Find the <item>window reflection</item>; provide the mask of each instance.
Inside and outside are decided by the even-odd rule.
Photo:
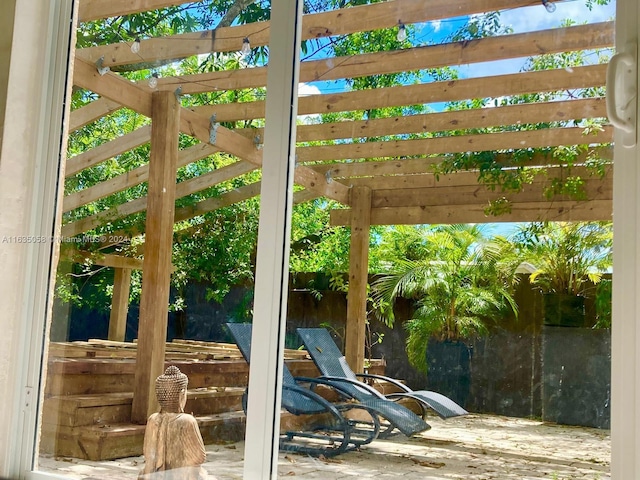
[[[298,327],[325,328],[351,371],[388,375],[414,390],[435,392],[459,404],[471,414],[443,420],[427,408],[428,430],[374,441],[336,457],[281,452],[279,475],[402,474],[478,476],[504,470],[503,478],[609,474],[610,309],[610,265],[587,271],[583,306],[559,308],[582,311],[586,316],[568,326],[546,319],[544,311],[552,302],[531,279],[541,279],[540,263],[509,255],[520,252],[512,235],[531,227],[523,242],[549,237],[544,226],[611,221],[612,128],[605,122],[604,77],[613,44],[612,5],[557,4],[533,5],[513,0],[500,5],[499,12],[480,12],[472,3],[439,13],[407,5],[399,14],[383,3],[347,7],[339,13],[331,2],[306,5],[296,156],[298,163],[292,219],[289,296],[285,360],[294,377],[317,377],[320,373],[304,350]],[[176,144],[176,197],[171,240],[171,286],[167,316],[166,361],[190,376],[186,412],[195,416],[206,447],[205,471],[217,478],[238,478],[242,469],[246,419],[242,401],[249,370],[225,324],[252,321],[254,287],[269,33],[269,5],[255,4],[232,19],[220,6],[188,5],[102,19],[87,17],[79,23],[77,88],[74,93],[65,188],[63,238],[48,359],[39,468],[81,478],[114,472],[133,477],[141,470],[144,424],[131,422],[137,368],[138,330],[149,219],[146,214],[155,192],[149,158],[154,156],[154,133],[149,121],[151,92],[173,92],[183,108]],[[296,419],[283,412],[283,429],[311,430],[322,418]],[[303,386],[328,401],[346,403],[327,388]],[[417,417],[424,414],[420,404],[405,398],[397,404]],[[107,83],[125,80],[129,97],[115,95]],[[588,253],[608,246],[577,247]],[[373,380],[370,387],[394,394]],[[562,448],[549,452],[549,439]],[[389,283],[394,273],[406,282]]]

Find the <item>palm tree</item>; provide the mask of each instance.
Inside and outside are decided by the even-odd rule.
[[[544,222],[530,224],[522,228],[514,237],[515,246],[522,252],[522,258],[533,265],[535,270],[530,277],[530,283],[538,286],[543,292],[585,296],[585,287],[598,283],[603,275],[612,265],[612,222]]]
[[[531,284],[537,286],[543,294],[544,318],[544,325],[585,327],[585,296],[599,297],[597,305],[606,318],[606,302],[610,302],[606,285],[602,288],[598,288],[602,275],[610,269],[612,264],[612,222],[546,222],[530,224],[522,228],[513,238],[515,247],[520,253],[522,259],[532,265],[534,269],[529,278]],[[606,319],[600,324],[607,325]]]
[[[433,227],[427,230],[423,239],[425,248],[423,257],[415,260],[400,259],[396,261],[391,273],[373,283],[373,299],[377,304],[390,306],[377,314],[390,326],[394,324],[393,304],[398,297],[414,300],[416,308],[412,318],[404,323],[408,333],[407,352],[410,363],[420,370],[427,371],[426,351],[429,338],[452,342],[467,339],[475,335],[486,333],[488,323],[512,313],[517,315],[517,307],[512,293],[517,277],[513,274],[519,262],[511,254],[513,249],[510,243],[502,237],[486,238],[481,228],[476,225],[449,225]]]

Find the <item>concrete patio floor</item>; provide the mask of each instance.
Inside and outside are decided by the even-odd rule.
[[[370,478],[417,480],[431,479],[500,480],[528,480],[539,479],[562,480],[577,479],[600,480],[610,479],[610,436],[607,430],[557,425],[534,420],[475,414],[445,421],[430,417],[431,430],[412,438],[397,436],[389,440],[377,440],[360,451],[349,452],[332,459],[321,459],[293,454],[280,454],[278,470],[280,477],[296,477],[327,480]],[[63,475],[71,479],[135,479],[143,464],[143,456],[110,461],[93,462],[62,458],[40,457],[39,470]],[[207,446],[207,461],[204,465],[212,480],[242,479],[242,459],[244,455],[244,443]]]

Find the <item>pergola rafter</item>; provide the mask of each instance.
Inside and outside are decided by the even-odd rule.
[[[599,145],[612,143],[612,129],[608,124],[585,133],[584,121],[606,118],[603,90],[607,65],[595,63],[576,67],[504,73],[485,77],[453,79],[382,88],[311,95],[299,98],[295,183],[305,188],[294,193],[294,203],[325,197],[350,208],[331,211],[331,226],[351,226],[353,231],[347,348],[349,362],[359,371],[362,361],[361,342],[366,294],[366,249],[370,225],[551,220],[606,220],[611,218],[612,185],[611,151]],[[225,102],[223,93],[266,88],[268,66],[160,78],[153,89],[143,81],[133,82],[103,67],[135,69],[200,55],[241,50],[243,39],[249,37],[252,47],[267,46],[270,38],[271,22],[256,23],[156,38],[142,38],[139,52],[133,52],[127,42],[83,48],[76,51],[73,84],[100,97],[72,113],[69,128],[73,132],[126,108],[152,118],[161,93],[166,101],[175,91],[177,119],[155,112],[155,117],[197,141],[166,162],[161,154],[175,139],[164,141],[155,133],[151,157],[175,170],[217,153],[237,161],[176,184],[170,203],[198,193],[191,204],[160,214],[167,205],[158,200],[158,188],[166,178],[156,170],[154,193],[99,210],[101,200],[154,179],[151,164],[141,165],[101,182],[68,192],[62,206],[69,219],[61,230],[64,236],[107,230],[124,237],[163,231],[162,241],[154,236],[152,244],[162,246],[165,256],[145,263],[144,269],[156,268],[168,277],[167,250],[171,240],[158,224],[183,222],[260,195],[261,183],[248,174],[262,168],[262,151],[259,147],[265,121],[265,101]],[[614,46],[613,22],[601,22],[433,45],[303,61],[300,67],[300,82],[311,83],[474,64],[560,53],[590,52]],[[426,9],[424,0],[393,0],[303,16],[303,40],[335,37],[374,30],[531,6],[531,0],[432,0]],[[434,168],[458,154],[474,154],[494,152],[494,160],[507,171],[520,165],[540,168],[540,173],[517,193],[478,183],[479,170],[436,174]],[[80,178],[85,170],[97,167],[151,141],[153,126],[147,125],[67,159],[66,178]],[[80,19],[86,21],[181,5],[185,0],[80,0]],[[585,200],[560,195],[548,200],[545,193],[553,183],[570,175],[582,179]],[[144,228],[137,225],[123,230],[112,225],[146,210],[155,197],[155,211]],[[586,145],[608,164],[602,177],[593,176],[586,166],[590,158]],[[539,152],[557,147],[575,147],[577,154],[568,160]],[[354,121],[319,122],[320,115],[342,113],[361,118]],[[471,102],[481,99],[478,107],[450,111],[441,107],[449,102]],[[493,201],[508,201],[509,207],[497,218],[486,212]],[[218,93],[216,103],[201,106],[188,95]],[[394,116],[368,119],[359,112],[395,108]],[[120,288],[115,310],[121,327],[127,289]],[[174,234],[182,237],[208,228],[198,221]],[[528,98],[517,104],[503,104],[499,99],[517,96],[532,98],[543,93],[541,103]],[[161,315],[147,286],[145,300],[150,315]],[[147,412],[148,395],[136,403],[137,420],[142,420]],[[149,380],[149,362],[159,362],[148,355],[140,374]],[[202,192],[218,185],[220,194],[206,198]],[[242,186],[228,190],[222,184],[234,179]],[[406,114],[416,105],[430,113]],[[590,98],[578,98],[575,93],[590,89]],[[127,271],[120,271],[121,287],[126,286]],[[527,161],[513,152],[531,151]],[[486,99],[496,100],[491,109]]]

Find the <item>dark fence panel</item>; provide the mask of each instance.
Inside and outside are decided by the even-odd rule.
[[[436,369],[430,376],[410,366],[405,352],[406,332],[402,323],[412,316],[411,303],[400,299],[395,306],[396,324],[392,329],[374,318],[370,319],[370,332],[383,334],[382,342],[372,346],[372,358],[385,358],[387,375],[403,380],[414,389],[430,389],[447,393],[459,399],[469,411],[521,417],[535,417],[555,422],[609,428],[610,362],[610,331],[605,329],[542,327],[542,294],[532,289],[525,277],[515,293],[519,309],[518,319],[509,319],[492,326],[490,334],[485,337],[468,340],[468,349],[472,352],[469,383],[460,391],[446,392],[453,387],[444,367],[439,371],[445,374],[438,379]],[[222,325],[231,320],[245,320],[251,317],[253,286],[234,287],[221,304],[207,298],[207,284],[192,283],[183,289],[186,307],[184,311],[170,313],[167,337],[230,342],[229,338]],[[301,344],[294,328],[327,325],[340,344],[343,340],[347,309],[346,294],[328,289],[327,279],[317,274],[297,274],[292,278],[289,300],[286,339],[288,348],[298,348]],[[52,339],[58,341],[106,338],[110,312],[77,309],[55,303]],[[130,341],[137,337],[138,306],[131,305],[128,316],[126,340]],[[587,326],[594,323],[593,302],[586,302]],[[439,365],[453,362],[440,357]],[[429,349],[437,350],[432,344]]]

